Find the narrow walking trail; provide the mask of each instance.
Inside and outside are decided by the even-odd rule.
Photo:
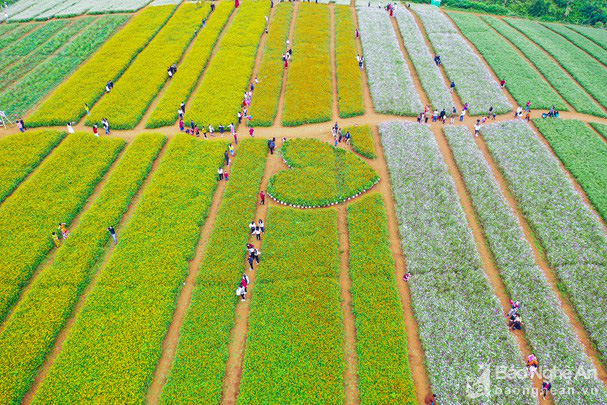
[[[64,343],[77,317],[81,312],[88,296],[95,286],[99,276],[105,268],[116,247],[110,239],[107,244],[105,252],[101,261],[93,267],[96,268],[88,284],[80,296],[70,316],[56,338],[53,346],[39,370],[35,378],[32,386],[24,398],[23,404],[31,404],[40,385],[47,375],[59,353],[61,352]],[[117,235],[119,235],[131,218],[142,196],[147,188],[163,157],[169,142],[165,143],[157,156],[146,178],[137,192],[131,201],[128,209],[115,228]]]
[[[332,121],[339,119],[338,98],[337,76],[336,55],[336,31],[335,10],[335,6],[334,2],[329,4],[330,16],[330,58],[331,62],[332,82]]]
[[[282,123],[282,118],[284,111],[285,96],[289,70],[283,68],[283,72],[282,81],[278,104],[277,110],[277,114],[273,123],[272,128],[280,128]],[[295,2],[293,6],[292,18],[290,24],[288,36],[288,40],[291,47],[293,47],[293,43],[294,33],[300,2]]]
[[[366,114],[371,114],[375,113],[373,102],[369,89],[368,78],[366,69],[362,69],[363,90],[363,94],[365,110]],[[358,22],[358,15],[356,10],[352,4],[352,8],[353,22],[355,27],[360,33],[360,28]],[[359,38],[356,39],[356,45],[358,55],[363,55],[363,51],[362,47],[361,38],[359,34]],[[354,0],[351,1],[354,3]]]
[[[344,351],[346,363],[346,367],[343,375],[345,387],[345,404],[360,404],[360,394],[358,388],[358,358],[356,348],[356,336],[357,334],[353,310],[351,289],[352,285],[352,280],[349,273],[350,251],[349,235],[347,217],[347,206],[342,204],[337,207],[338,215],[338,227],[340,251],[340,275],[339,280],[341,291],[341,307],[343,315],[344,335]]]

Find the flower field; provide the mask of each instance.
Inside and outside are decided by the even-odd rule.
[[[247,343],[244,358],[243,372],[238,403],[283,403],[287,402],[335,404],[342,403],[344,399],[342,374],[345,367],[343,345],[342,313],[340,308],[339,265],[339,250],[337,228],[337,212],[333,208],[310,211],[296,210],[291,208],[269,207],[267,222],[269,227],[262,246],[262,260],[259,269],[255,289],[255,298],[251,305]]]
[[[581,366],[585,370],[596,371],[561,307],[560,302],[538,265],[526,240],[521,225],[508,204],[491,172],[490,168],[467,128],[447,126],[444,131],[479,218],[502,280],[511,299],[522,302],[522,314],[525,324],[525,335],[534,353],[544,367],[562,370],[569,368],[574,370]],[[579,378],[572,381],[560,375],[555,375],[551,382],[556,386],[567,386],[568,390],[555,392],[556,403],[601,403],[607,401],[607,393],[599,380]]]
[[[582,187],[590,200],[603,219],[607,221],[607,171],[607,145],[594,131],[581,121],[575,120],[549,120],[535,119],[533,122],[548,141],[556,154]]]
[[[550,265],[557,275],[561,284],[560,288],[572,302],[580,318],[599,352],[605,358],[607,351],[607,334],[604,323],[607,298],[605,290],[598,287],[607,283],[605,268],[607,255],[607,236],[598,218],[593,215],[560,167],[557,160],[533,132],[529,126],[519,121],[512,121],[484,127],[482,133],[492,154],[505,177],[522,211],[539,241]]]
[[[17,187],[64,138],[65,133],[54,131],[39,131],[29,133],[26,135],[15,135],[4,138],[0,142],[0,156],[4,157],[0,163],[0,203],[2,203]]]
[[[228,354],[229,332],[234,323],[234,311],[237,302],[234,298],[234,291],[240,276],[246,252],[244,247],[250,236],[248,225],[255,214],[258,189],[265,166],[267,147],[263,140],[247,139],[241,142],[238,149],[238,156],[230,173],[230,180],[226,188],[197,280],[191,303],[182,327],[174,364],[162,394],[162,402],[167,403],[183,402],[220,401]]]
[[[212,51],[222,30],[225,26],[229,17],[234,10],[233,6],[227,2],[218,3],[212,18],[208,18],[205,28],[201,29],[194,41],[196,41],[178,68],[179,73],[170,79],[170,83],[151,115],[146,124],[146,128],[156,128],[174,124],[178,118],[178,109],[181,102],[185,102],[191,94],[197,82],[207,65]],[[204,10],[211,11],[206,6]]]
[[[52,264],[42,269],[39,276],[15,308],[0,334],[0,370],[2,390],[0,394],[0,401],[4,403],[19,402],[32,383],[35,372],[41,365],[60,330],[64,325],[74,308],[79,296],[89,282],[97,262],[104,252],[110,235],[106,230],[108,225],[117,224],[126,211],[132,198],[149,172],[152,163],[165,141],[165,137],[157,134],[145,134],[137,137],[127,149],[109,178],[101,193],[87,212],[83,215],[82,220],[69,239],[65,240]]]
[[[67,137],[40,166],[0,207],[0,231],[8,237],[0,239],[0,266],[3,270],[0,276],[0,319],[4,319],[9,309],[14,303],[36,268],[44,259],[53,246],[51,233],[57,230],[58,223],[63,222],[69,225],[85,204],[88,197],[123,147],[124,141],[117,139],[98,139],[88,134],[75,134]]]
[[[440,70],[433,61],[433,57],[425,42],[423,35],[412,14],[407,10],[403,8],[398,8],[396,14],[396,19],[408,54],[415,68],[421,84],[431,103],[434,107],[440,110],[444,108],[448,111],[454,106],[454,102],[449,90],[445,84]]]
[[[11,21],[46,20],[55,17],[69,17],[76,16],[87,13],[90,14],[101,14],[123,12],[132,12],[141,8],[150,2],[150,0],[54,0],[48,0],[41,2],[34,0],[21,0],[17,2],[8,1],[9,5],[7,11],[11,17]]]
[[[544,26],[552,30],[566,38],[579,47],[604,64],[607,64],[607,50],[580,34],[561,24],[549,24],[545,23]]]
[[[351,8],[346,6],[335,6],[335,26],[336,33],[335,38],[337,79],[338,103],[339,114],[340,118],[346,118],[356,116],[363,115],[365,111],[363,100],[363,91],[362,72],[359,68],[355,56],[357,53],[355,35],[352,34],[355,30]]]
[[[394,259],[391,252],[383,196],[379,194],[371,194],[362,198],[348,206],[348,225],[350,249],[350,273],[352,280],[352,289],[353,309],[356,319],[359,385],[362,403],[412,403],[417,403],[408,357],[406,332],[402,315],[403,311],[396,286]],[[378,331],[382,331],[382,339],[377,338]]]
[[[523,107],[529,100],[533,108],[549,109],[553,106],[559,110],[567,110],[566,105],[558,94],[550,87],[533,67],[517,53],[513,47],[497,33],[487,26],[480,17],[475,15],[452,12],[449,14],[465,36],[470,40],[479,51],[499,78],[506,80],[506,87],[518,104]]]
[[[268,194],[274,199],[281,203],[305,208],[327,206],[342,202],[368,190],[379,181],[379,176],[370,166],[352,153],[345,150],[333,147],[327,143],[311,139],[295,139],[287,141],[282,147],[281,152],[284,160],[291,169],[282,171],[270,178],[268,186]]]
[[[330,121],[332,111],[332,87],[330,49],[330,38],[331,30],[329,9],[325,6],[302,2],[298,12],[293,41],[293,59],[288,68],[288,76],[286,86],[283,118],[281,123],[285,126],[295,126],[309,123]]]
[[[535,44],[522,34],[500,19],[487,16],[483,17],[488,24],[516,46],[529,59],[566,101],[570,103],[577,111],[603,117],[607,116],[594,100],[580,88],[579,84],[569,77],[558,64],[551,59]]]
[[[91,106],[104,94],[104,87],[106,82],[111,79],[116,80],[126,69],[134,58],[160,29],[174,12],[174,6],[161,6],[147,9],[132,19],[127,26],[107,41],[95,55],[73,75],[59,86],[46,101],[41,104],[29,117],[28,121],[30,126],[63,125],[69,121],[77,121],[85,115],[84,104]]]
[[[100,17],[97,24],[91,24],[76,38],[69,43],[56,54],[37,66],[28,74],[0,95],[0,103],[8,113],[22,115],[43,98],[81,63],[87,59],[121,25],[126,21],[127,17],[119,15],[117,16]],[[40,126],[40,122],[32,121],[33,114],[28,120],[28,126]],[[64,126],[66,121],[56,119],[55,124]]]
[[[396,35],[390,23],[387,13],[383,10],[375,8],[357,7],[358,18],[361,34],[361,40],[365,58],[365,67],[367,72],[369,87],[376,112],[382,113],[415,116],[423,109],[412,78],[400,49]]]
[[[466,381],[466,376],[479,376],[484,366],[502,365],[514,369],[523,367],[522,357],[515,340],[507,329],[498,300],[484,273],[478,251],[456,192],[455,186],[432,133],[426,126],[403,122],[389,122],[379,126],[399,218],[402,245],[412,277],[409,282],[413,307],[426,357],[425,363],[433,390],[441,393],[441,401],[453,403],[466,402],[465,383],[452,383]],[[483,402],[533,403],[531,396],[520,395],[514,398],[503,393],[508,389],[531,389],[528,378],[492,381],[492,386],[500,386],[481,397]],[[452,367],[454,360],[459,367]]]
[[[178,62],[186,48],[194,37],[194,33],[202,24],[201,20],[208,15],[209,8],[198,7],[193,3],[181,6],[156,36],[136,58],[126,71],[115,84],[115,89],[108,93],[95,105],[86,121],[86,125],[100,124],[103,118],[107,118],[114,129],[133,129],[139,122],[147,109],[168,78],[167,67]],[[178,108],[179,103],[173,107]]]
[[[483,115],[492,106],[497,113],[504,113],[512,110],[512,107],[500,88],[498,84],[484,65],[479,57],[460,35],[446,15],[433,7],[415,6],[414,10],[421,20],[425,27],[427,35],[435,50],[440,56],[445,70],[450,80],[455,81],[457,91],[463,103],[469,103],[471,115]]]
[[[559,64],[572,75],[574,79],[580,83],[602,106],[607,107],[607,95],[605,83],[607,82],[607,72],[602,64],[590,56],[563,37],[538,23],[531,21],[508,18],[505,21],[524,34],[554,57]]]
[[[607,49],[604,45],[607,41],[607,35],[604,30],[592,28],[584,26],[572,25],[568,25],[567,27],[579,33],[600,45],[605,49]]]
[[[255,87],[255,97],[249,110],[250,115],[252,116],[251,125],[267,127],[272,126],[278,110],[279,99],[281,91],[284,67],[281,59],[286,50],[286,41],[288,37],[293,11],[293,6],[291,2],[285,2],[277,4],[273,22],[267,38],[258,76],[259,82]]]
[[[375,152],[374,142],[373,138],[372,129],[367,125],[363,125],[361,126],[345,127],[342,132],[350,132],[351,136],[351,141],[352,149],[360,155],[370,159],[375,159],[377,156]]]
[[[179,135],[171,141],[158,169],[121,236],[120,244],[101,273],[58,356],[35,397],[34,402],[52,402],[60,397],[62,401],[78,402],[90,398],[105,402],[143,402],[145,393],[161,351],[161,344],[173,313],[176,299],[188,271],[188,261],[192,258],[200,227],[205,220],[217,183],[215,173],[222,160],[226,142],[203,143],[185,135]]]
[[[221,124],[227,126],[232,122],[236,122],[237,113],[240,109],[244,93],[249,87],[253,68],[260,38],[265,28],[265,16],[269,14],[270,2],[254,0],[249,2],[242,3],[235,17],[226,34],[222,39],[216,54],[207,69],[201,81],[199,90],[194,96],[192,105],[186,113],[186,121],[192,120],[200,126],[206,126],[210,124],[217,127]]]

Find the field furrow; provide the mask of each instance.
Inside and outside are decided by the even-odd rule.
[[[138,136],[127,149],[99,195],[86,213],[69,239],[64,241],[51,265],[43,269],[29,290],[22,298],[0,332],[0,366],[3,390],[0,394],[0,401],[4,403],[19,402],[31,385],[38,370],[52,346],[56,337],[72,312],[79,296],[88,283],[99,259],[104,254],[106,245],[110,236],[106,228],[111,225],[115,227],[126,211],[132,198],[140,187],[148,173],[154,160],[165,141],[164,135],[147,134]]]
[[[588,26],[568,25],[567,27],[583,35],[593,41],[604,49],[607,49],[607,34],[604,29],[593,28]]]
[[[23,37],[30,32],[38,28],[42,24],[36,23],[32,24],[15,24],[16,28],[6,32],[6,34],[0,37],[0,56],[4,56],[5,52],[13,48],[15,43],[17,43]]]
[[[33,402],[52,402],[60,398],[64,401],[79,402],[86,400],[129,403],[143,401],[161,350],[161,344],[174,311],[176,299],[187,273],[188,261],[193,255],[193,249],[199,235],[199,228],[205,220],[217,182],[216,171],[222,160],[226,142],[204,143],[184,135],[173,138],[155,175],[145,192],[133,216],[120,236],[120,247],[115,251],[87,299],[47,377],[39,387]]]
[[[543,25],[566,38],[574,44],[585,51],[592,56],[605,65],[607,65],[607,50],[580,34],[561,24],[552,24],[544,23]]]

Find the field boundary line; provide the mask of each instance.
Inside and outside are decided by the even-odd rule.
[[[336,32],[335,9],[335,3],[331,3],[327,6],[329,7],[330,21],[330,44],[329,48],[331,68],[332,94],[332,121],[339,120],[338,94],[337,75],[336,50]]]
[[[284,69],[283,67],[283,72],[281,88],[277,108],[277,113],[273,123],[272,127],[277,128],[281,127],[282,118],[284,110],[285,99],[286,89],[288,77],[288,73],[289,69]],[[291,18],[288,36],[288,39],[291,46],[293,45],[293,40],[295,28],[300,2],[296,1],[293,5],[292,17]]]
[[[590,122],[585,122],[584,120],[584,124],[588,127],[605,143],[607,143],[607,138],[592,126]]]
[[[547,22],[539,21],[534,21],[541,25],[565,40],[573,46],[577,48],[583,52],[592,59],[593,59],[607,69],[607,65],[584,49],[579,46],[559,32],[551,28]],[[584,38],[589,39],[576,31],[569,29],[573,32],[578,34]],[[565,28],[570,29],[566,25]],[[592,40],[589,41],[594,43]]]
[[[69,317],[57,335],[51,349],[46,355],[44,362],[37,372],[34,381],[22,401],[23,404],[31,404],[38,389],[53,365],[57,357],[61,351],[71,329],[77,317],[81,312],[86,302],[88,295],[94,288],[100,275],[107,265],[111,257],[116,246],[110,239],[106,244],[105,251],[101,257],[93,267],[92,275],[88,283],[79,297]],[[116,227],[116,233],[119,234],[129,222],[142,196],[150,182],[164,155],[169,142],[166,141],[156,157],[144,181],[130,201],[129,207]]]
[[[369,114],[375,114],[375,110],[372,98],[370,92],[368,82],[367,72],[366,67],[362,71],[363,91],[363,95],[365,110],[365,114],[363,114],[363,117]],[[355,6],[352,6],[353,22],[354,26],[359,32],[359,37],[355,39],[357,51],[359,55],[364,55],[361,40],[361,35],[360,28],[358,22],[358,16],[357,11]],[[351,0],[353,4],[356,0]]]

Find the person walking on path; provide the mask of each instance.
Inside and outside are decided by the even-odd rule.
[[[261,205],[265,205],[265,194],[263,190],[261,190],[259,195],[260,197],[260,201]]]
[[[90,107],[88,106],[89,105],[85,103],[84,106],[85,104],[85,109],[87,116],[88,116],[92,115],[90,113]]]
[[[436,395],[431,393],[430,393],[425,397],[424,404],[427,405],[435,405],[437,404],[436,399]]]
[[[240,284],[245,290],[245,292],[248,292],[247,288],[250,283],[250,281],[249,277],[245,274],[243,274]]]
[[[254,137],[254,129],[255,128],[251,127],[249,129],[249,135],[252,137]]]
[[[68,134],[74,134],[75,131],[74,130],[71,123],[69,121],[67,124],[67,130]]]
[[[229,174],[227,170],[225,171],[224,172],[224,180],[227,182],[229,179]]]
[[[180,131],[184,132],[183,131],[185,130],[185,126],[184,122],[182,118],[180,118],[179,121],[179,127]]]
[[[181,110],[184,115],[186,111],[186,106],[184,102],[181,102],[180,107]]]
[[[453,93],[455,86],[456,86],[454,81],[452,81],[450,85],[450,92]]]
[[[110,134],[110,129],[109,122],[106,117],[102,119],[102,124],[104,128],[106,136]]]
[[[181,119],[182,121],[184,117],[184,113],[183,109],[179,108],[181,109],[178,109],[178,113],[180,121]]]
[[[268,147],[272,155],[274,154],[274,150],[276,145],[275,137],[273,138],[268,140]]]
[[[545,400],[548,393],[550,392],[552,385],[549,381],[545,380],[544,380],[542,384],[542,389],[541,393],[542,395],[542,399]]]
[[[245,297],[247,292],[245,288],[241,285],[237,288],[236,293],[236,295],[241,297],[241,301],[245,301]]]
[[[256,228],[256,225],[254,219],[249,225],[251,235],[253,235]]]
[[[258,225],[262,233],[265,233],[265,225],[263,220],[261,219],[258,220]]]
[[[235,151],[234,147],[230,142],[229,147],[229,151],[231,156],[234,157],[235,155]]]
[[[463,122],[465,114],[466,114],[466,110],[462,110],[460,114],[459,120],[461,121],[459,122]]]
[[[218,179],[219,181],[223,180],[224,176],[223,168],[221,167],[219,167],[218,172]]]
[[[94,124],[93,129],[93,134],[97,137],[99,137],[98,130],[98,125],[96,124]]]
[[[254,233],[256,237],[256,240],[261,240],[261,229],[258,225],[257,227],[256,225]]]
[[[480,130],[481,127],[480,120],[477,120],[476,124],[474,126],[474,136],[477,137],[478,137]]]
[[[237,113],[238,123],[241,124],[242,122],[242,113],[240,111]]]
[[[63,239],[67,239],[69,236],[69,231],[65,223],[60,223],[58,229],[60,230]]]
[[[115,244],[117,244],[117,236],[115,230],[113,226],[109,226],[107,229],[111,236]]]
[[[502,79],[500,82],[500,88],[503,89],[505,87],[506,83],[505,79]]]
[[[19,119],[18,121],[17,119],[17,126],[19,130],[19,131],[23,133],[25,131],[24,127]]]
[[[229,166],[230,162],[230,160],[228,150],[226,150],[225,152],[224,150],[224,154],[225,164],[227,166]]]
[[[56,248],[60,247],[61,243],[58,236],[56,232],[52,232],[52,236],[53,242]]]

